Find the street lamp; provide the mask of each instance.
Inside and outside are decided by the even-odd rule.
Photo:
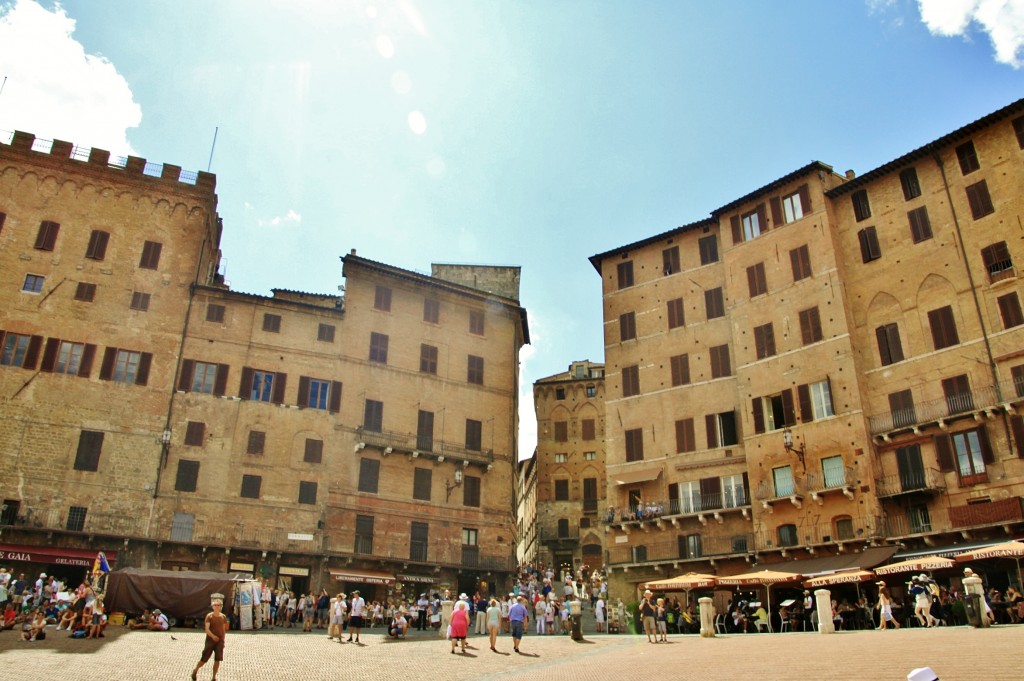
[[[445,481],[446,495],[446,503],[450,498],[450,494],[455,488],[460,487],[463,481],[463,473],[461,468],[456,468],[454,475],[454,483],[452,483],[447,480]]]
[[[785,426],[783,433],[784,448],[786,452],[795,453],[799,459],[804,469],[806,469],[805,460],[805,445],[802,444],[800,447],[795,447],[792,433],[789,427]]]

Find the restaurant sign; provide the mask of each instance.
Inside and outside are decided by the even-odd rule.
[[[64,549],[56,547],[38,547],[0,544],[0,562],[24,562],[92,568],[99,553],[80,549]],[[109,563],[114,562],[115,552],[107,552],[105,554]]]

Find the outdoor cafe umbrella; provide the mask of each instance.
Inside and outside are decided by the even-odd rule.
[[[873,568],[876,575],[887,575],[905,572],[929,572],[935,570],[952,568],[955,565],[954,560],[932,555]]]
[[[715,586],[717,580],[716,576],[708,574],[690,572],[676,577],[648,582],[642,586],[647,589],[665,591],[684,591],[686,595],[686,602],[689,603],[688,598],[689,591],[696,588],[706,588]]]
[[[1015,559],[1017,566],[1018,578],[1018,582],[1021,582],[1021,577],[1020,558],[1024,556],[1024,542],[1014,540],[962,553],[955,556],[956,561],[960,562],[972,560],[979,560],[995,558],[1011,557]]]
[[[823,587],[833,585],[855,583],[857,588],[857,597],[860,598],[859,583],[870,580],[875,577],[875,573],[870,570],[858,569],[847,570],[814,577],[809,579],[804,582],[804,586],[809,589]]]
[[[764,570],[717,578],[718,585],[731,586],[751,586],[760,585],[766,588],[768,610],[769,616],[771,612],[771,605],[770,590],[772,585],[784,583],[797,582],[803,578],[802,574],[770,570]]]

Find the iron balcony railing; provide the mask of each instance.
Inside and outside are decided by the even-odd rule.
[[[728,491],[716,493],[694,493],[681,498],[665,500],[658,500],[620,508],[610,507],[602,517],[603,522],[615,524],[625,522],[654,520],[663,517],[697,515],[709,512],[739,509],[750,506],[750,499],[747,490],[742,488],[734,488]]]
[[[912,428],[920,425],[939,421],[944,419],[1003,406],[1002,400],[1013,400],[1024,397],[1024,381],[1006,381],[999,384],[999,392],[994,385],[980,387],[970,391],[913,404],[906,408],[869,416],[869,428],[872,435],[882,434],[905,428]]]
[[[648,563],[661,563],[694,560],[731,555],[745,555],[753,550],[753,537],[749,534],[736,534],[730,536],[708,535],[696,535],[698,539],[685,537],[673,540],[663,540],[626,545],[613,545],[608,548],[608,562],[612,565],[638,565]]]
[[[808,472],[805,477],[805,487],[808,492],[819,492],[823,491],[845,489],[853,486],[856,480],[855,475],[855,469],[850,466],[844,466],[835,470],[819,472],[817,471]]]
[[[408,454],[422,455],[441,460],[448,458],[483,465],[493,464],[494,458],[493,450],[477,450],[468,448],[463,444],[458,444],[434,438],[426,438],[415,434],[384,430],[374,431],[359,427],[356,431],[357,442],[362,445]]]
[[[936,493],[946,488],[944,476],[939,470],[929,468],[920,470],[885,476],[877,479],[875,485],[876,493],[879,498],[890,498],[912,493]]]

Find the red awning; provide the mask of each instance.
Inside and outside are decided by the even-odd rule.
[[[19,545],[0,544],[0,561],[39,563],[58,565],[65,565],[91,568],[98,555],[98,551],[57,547],[46,547]],[[116,551],[104,551],[108,563],[113,564],[116,559]]]
[[[372,584],[389,585],[395,581],[395,576],[389,573],[377,571],[365,570],[331,568],[330,573],[333,579],[340,581],[368,584]]]

